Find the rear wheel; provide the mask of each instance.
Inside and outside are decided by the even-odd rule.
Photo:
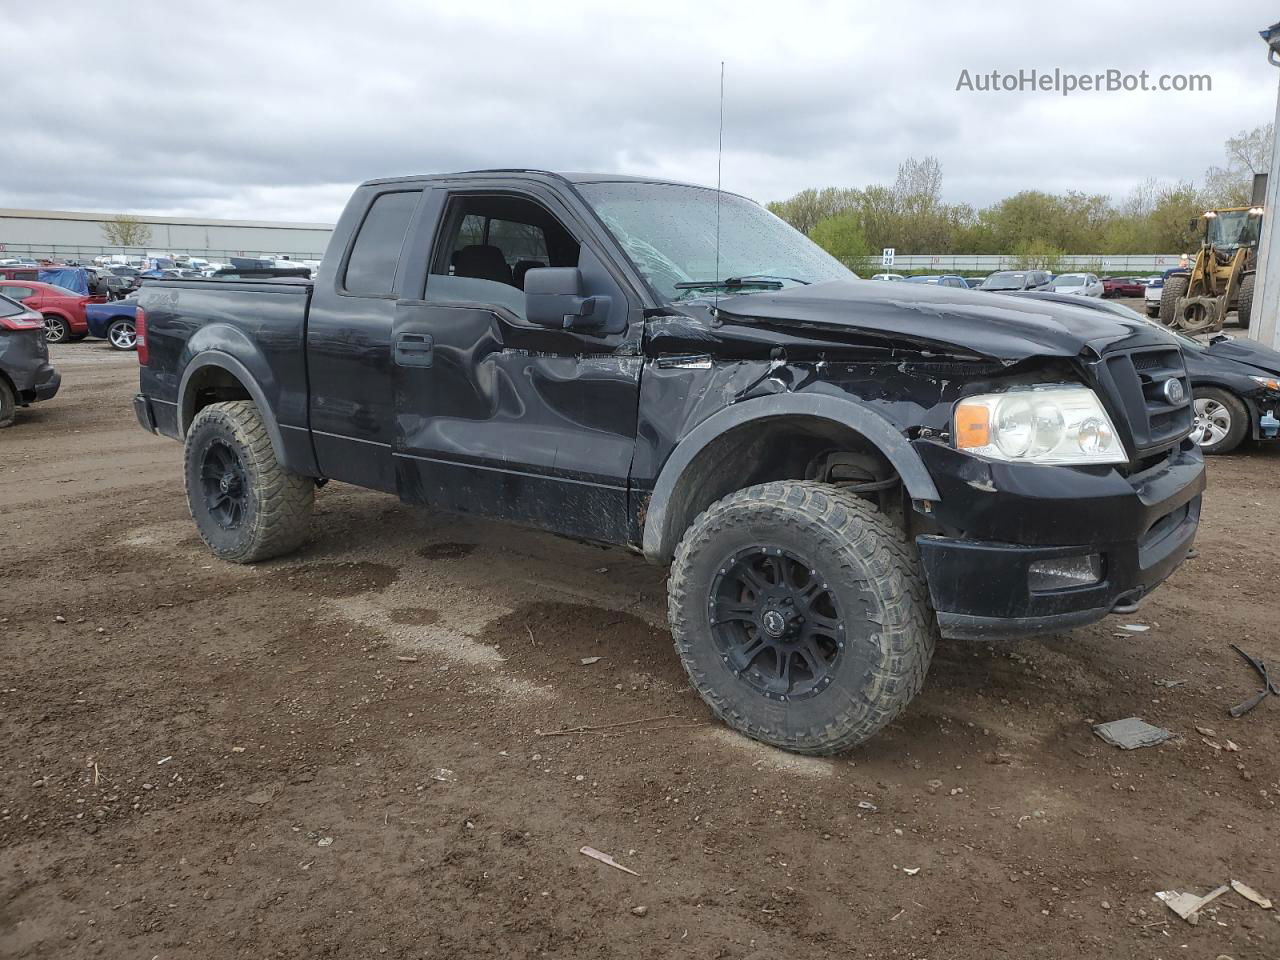
[[[128,351],[136,349],[136,331],[134,321],[126,319],[120,319],[113,322],[107,329],[106,336],[111,346],[117,350]]]
[[[65,319],[51,314],[44,314],[44,321],[47,343],[60,343],[68,341],[71,335],[69,325]]]
[[[1237,323],[1239,327],[1247,329],[1250,325],[1252,304],[1254,295],[1254,286],[1255,274],[1249,274],[1242,279],[1239,288],[1238,294]]]
[[[1180,316],[1177,307],[1178,301],[1186,295],[1189,285],[1189,277],[1176,275],[1168,277],[1163,285],[1159,307],[1159,318],[1161,323],[1166,326],[1175,326]]]
[[[1192,436],[1206,455],[1227,453],[1235,449],[1245,437],[1249,425],[1246,407],[1239,398],[1228,392],[1217,388],[1209,387],[1196,389],[1194,404],[1194,424]]]
[[[12,387],[4,377],[0,375],[0,428],[11,426],[14,422],[16,417],[16,396]]]
[[[669,617],[676,649],[692,683],[717,716],[733,728],[763,742],[802,754],[833,754],[867,740],[900,713],[921,688],[934,649],[936,626],[914,548],[874,506],[831,485],[809,482],[773,482],[741,490],[712,505],[692,523],[676,551],[669,584]]]
[[[218,557],[232,562],[249,563],[291,552],[305,540],[309,529],[315,486],[313,479],[288,471],[277,460],[263,419],[253,401],[230,401],[211,404],[199,412],[188,431],[185,449],[185,479],[189,507],[202,539]]]

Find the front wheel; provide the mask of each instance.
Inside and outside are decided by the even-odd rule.
[[[914,548],[872,504],[829,484],[793,481],[769,483],[741,490],[715,503],[695,520],[678,546],[669,582],[669,617],[676,650],[693,685],[720,720],[752,738],[798,753],[818,755],[837,753],[865,741],[896,717],[921,689],[938,634]]]
[[[250,563],[287,553],[297,548],[307,537],[313,505],[315,484],[312,479],[289,471],[277,461],[262,415],[252,401],[230,401],[211,404],[200,411],[188,430],[185,447],[185,481],[189,507],[201,537],[218,558],[238,563]]]
[[[134,322],[127,319],[121,319],[114,322],[107,328],[106,337],[112,347],[117,350],[126,351],[136,350],[136,331]]]
[[[1247,413],[1244,403],[1231,393],[1217,388],[1200,388],[1195,391],[1193,437],[1206,455],[1227,453],[1238,447],[1248,430]]]

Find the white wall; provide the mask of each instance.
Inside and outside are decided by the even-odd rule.
[[[152,230],[146,249],[177,253],[256,254],[261,253],[286,254],[299,258],[320,258],[332,232],[331,225],[207,220],[192,218],[140,217]],[[0,257],[59,252],[66,255],[116,252],[120,249],[108,245],[102,228],[111,215],[46,211],[0,209]]]

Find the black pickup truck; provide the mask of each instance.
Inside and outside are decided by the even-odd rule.
[[[1198,527],[1205,466],[1192,439],[1191,392],[1178,344],[1159,330],[1068,305],[944,287],[866,282],[752,201],[700,187],[617,176],[502,170],[370,181],[358,189],[340,220],[315,281],[157,281],[142,288],[137,324],[141,382],[135,414],[146,429],[185,441],[187,499],[201,535],[217,556],[239,563],[291,551],[305,539],[316,488],[330,478],[396,495],[406,503],[506,520],[585,540],[626,546],[670,567],[669,613],[676,649],[695,687],[723,720],[752,737],[802,753],[832,753],[864,740],[896,716],[921,688],[936,640],[1059,631],[1133,608],[1184,560]]]

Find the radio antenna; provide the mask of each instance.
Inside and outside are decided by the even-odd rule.
[[[715,220],[715,278],[716,284],[713,290],[713,308],[718,307],[718,296],[720,288],[720,218],[724,115],[724,81],[725,63],[721,60],[720,67],[719,112],[719,124],[717,164]]]

